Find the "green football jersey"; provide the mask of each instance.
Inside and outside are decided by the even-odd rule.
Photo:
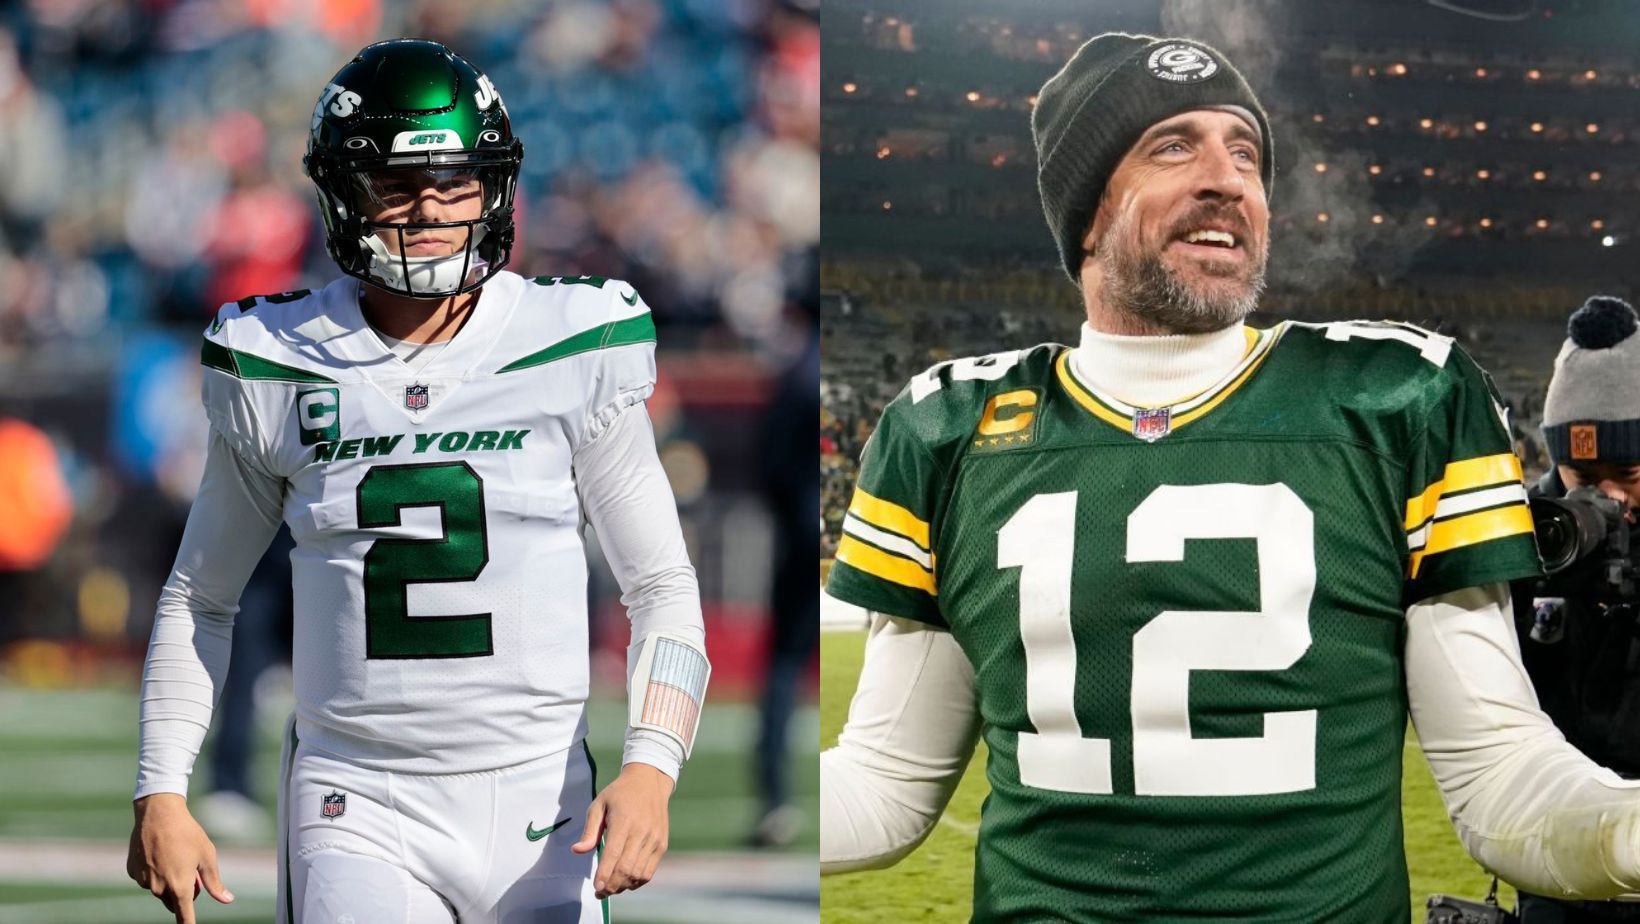
[[[1248,330],[1246,358],[1216,387],[1167,409],[1137,409],[1078,380],[1067,347],[1052,345],[941,364],[919,376],[888,406],[867,448],[827,591],[859,606],[948,628],[974,665],[991,791],[983,807],[976,859],[974,920],[1156,921],[1194,919],[1405,922],[1410,914],[1400,811],[1401,758],[1407,709],[1402,655],[1406,606],[1455,589],[1535,575],[1540,570],[1521,474],[1490,379],[1452,340],[1408,325],[1355,322]]]

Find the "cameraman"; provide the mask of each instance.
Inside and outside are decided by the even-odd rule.
[[[1524,663],[1545,709],[1570,742],[1594,760],[1626,778],[1640,778],[1640,639],[1634,566],[1629,543],[1640,502],[1640,322],[1626,301],[1595,295],[1573,314],[1547,390],[1542,431],[1553,467],[1529,490],[1548,578],[1513,590]],[[1521,893],[1521,924],[1640,921],[1640,903],[1562,901]]]

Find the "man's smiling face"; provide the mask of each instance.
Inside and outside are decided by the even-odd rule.
[[[1195,333],[1218,330],[1239,321],[1254,309],[1263,286],[1268,250],[1268,209],[1260,173],[1262,149],[1257,129],[1237,114],[1221,110],[1191,110],[1156,123],[1130,148],[1112,175],[1084,244],[1102,275],[1102,295],[1107,307],[1129,315],[1162,333]]]

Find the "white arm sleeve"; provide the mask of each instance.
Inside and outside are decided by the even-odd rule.
[[[822,874],[887,867],[899,861],[925,839],[939,818],[972,758],[980,727],[972,664],[949,633],[909,619],[874,614],[859,683],[837,746],[821,753],[820,856]]]
[[[228,667],[232,627],[241,592],[277,530],[281,518],[283,481],[248,465],[213,426],[200,488],[191,509],[173,569],[159,597],[142,679],[137,783],[134,798],[165,792],[186,795],[188,778],[210,723],[211,715]]]
[[[597,437],[581,445],[574,454],[574,468],[582,503],[618,583],[632,626],[627,662],[628,688],[645,636],[659,630],[689,638],[704,647],[705,635],[695,572],[688,558],[671,488],[656,451],[654,434],[642,403],[622,408]],[[628,728],[622,763],[642,762],[656,767],[676,780],[685,756],[682,745],[667,735],[652,730]]]
[[[1495,584],[1452,592],[1415,605],[1408,610],[1406,665],[1410,710],[1422,746],[1463,844],[1476,861],[1518,887],[1544,895],[1604,899],[1640,890],[1640,781],[1629,782],[1597,765],[1571,746],[1540,707],[1521,660],[1507,585]]]

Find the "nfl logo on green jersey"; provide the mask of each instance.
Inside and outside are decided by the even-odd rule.
[[[1152,409],[1139,409],[1135,414],[1133,424],[1133,435],[1137,438],[1149,443],[1159,440],[1171,431],[1170,408],[1163,407]]]

